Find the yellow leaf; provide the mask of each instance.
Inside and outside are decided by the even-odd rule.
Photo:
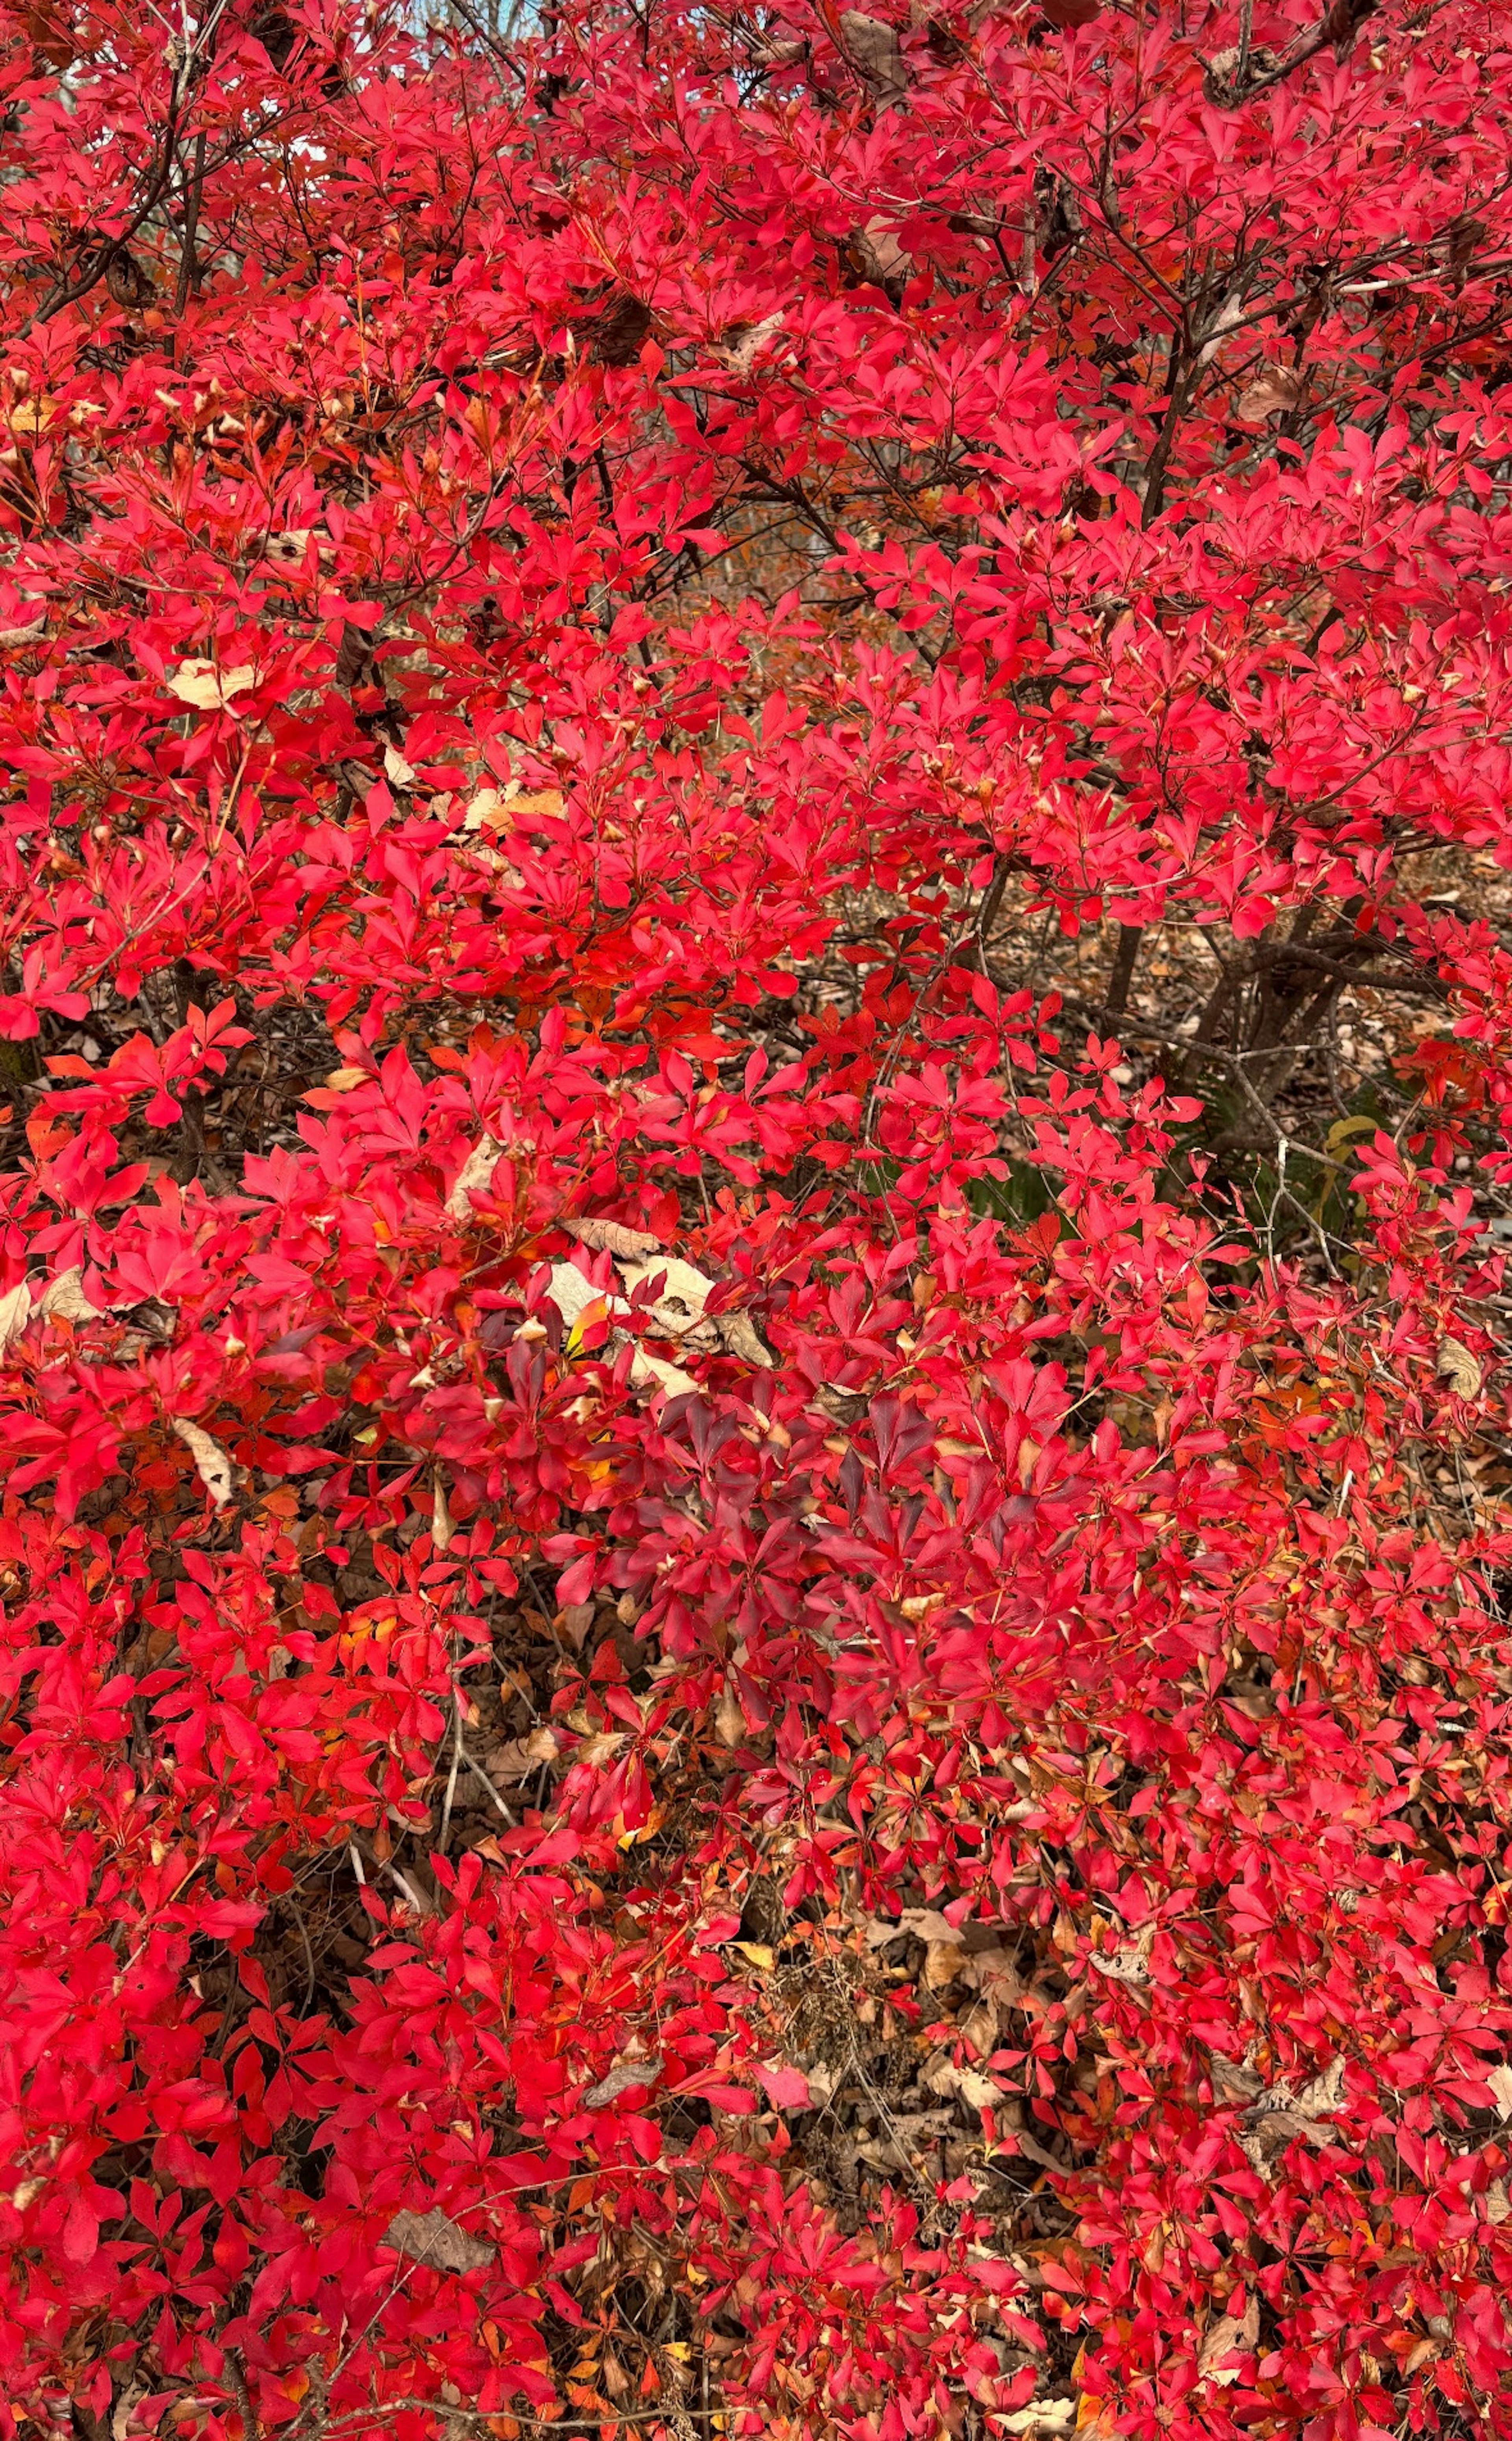
[[[764,1971],[772,1969],[775,1964],[775,1951],[768,1944],[758,1943],[737,1942],[729,1945],[737,1951],[753,1966]]]

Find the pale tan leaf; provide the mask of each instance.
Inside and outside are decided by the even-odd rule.
[[[908,1933],[924,1942],[957,1945],[961,1939],[960,1933],[939,1910],[923,1908],[905,1908],[897,1918],[872,1918],[867,1926],[866,1944],[870,1950],[879,1949]]]
[[[640,1261],[621,1260],[618,1267],[627,1292],[659,1278],[661,1283],[656,1301],[643,1310],[659,1330],[669,1336],[680,1336],[695,1328],[703,1318],[704,1309],[714,1283],[694,1267],[680,1258],[659,1255],[651,1259]]]
[[[433,1545],[438,1551],[444,1553],[449,1549],[454,1536],[454,1527],[442,1481],[438,1477],[434,1485],[431,1532]]]
[[[238,695],[256,686],[259,673],[250,664],[224,670],[208,660],[191,659],[184,660],[168,683],[170,693],[195,709],[221,710]]]
[[[100,1319],[101,1309],[96,1307],[83,1295],[81,1288],[82,1270],[75,1265],[57,1276],[43,1293],[39,1310],[44,1316],[74,1322]]]
[[[838,21],[847,59],[881,102],[898,101],[907,91],[907,74],[897,27],[856,9],[841,10]]]
[[[370,1071],[353,1066],[343,1066],[327,1073],[322,1079],[323,1086],[328,1090],[342,1093],[352,1091],[361,1084],[371,1081]]]
[[[640,1386],[657,1386],[671,1396],[697,1393],[698,1383],[683,1369],[637,1347],[632,1363],[631,1379]]]
[[[884,216],[873,216],[850,241],[850,253],[854,266],[863,278],[881,285],[904,282],[913,268],[912,259],[902,247],[891,224]]]
[[[745,327],[735,326],[726,335],[724,344],[711,350],[715,359],[729,371],[738,375],[748,374],[768,344],[783,327],[783,314],[779,310],[756,324]]]
[[[199,1479],[209,1493],[216,1508],[224,1507],[232,1495],[234,1485],[234,1467],[225,1450],[197,1423],[182,1419],[173,1419],[172,1429],[192,1456]]]
[[[46,621],[45,612],[28,624],[0,628],[0,649],[17,649],[40,641],[45,634]]]
[[[1448,1382],[1452,1391],[1461,1398],[1469,1400],[1478,1396],[1484,1383],[1481,1365],[1465,1344],[1453,1336],[1444,1336],[1437,1345],[1436,1370],[1439,1378]]]
[[[32,1313],[33,1302],[29,1283],[24,1278],[0,1297],[0,1358],[4,1357],[11,1346],[24,1332]]]
[[[946,2098],[958,2097],[978,2111],[998,2106],[1006,2097],[1006,2088],[978,2070],[944,2059],[933,2064],[920,2080],[928,2091]]]
[[[776,1361],[762,1339],[750,1316],[743,1311],[733,1310],[716,1314],[711,1319],[721,1341],[729,1353],[756,1367],[769,1370]]]
[[[386,748],[384,760],[386,776],[394,787],[406,789],[412,786],[416,777],[415,771],[400,751],[390,745]]]
[[[721,1744],[729,1749],[739,1745],[746,1734],[744,1714],[734,1691],[727,1681],[722,1690],[713,1715],[715,1730]]]
[[[958,1979],[965,1962],[966,1954],[957,1936],[948,1940],[927,1943],[923,1980],[927,1989],[931,1992],[943,1991]]]
[[[551,1265],[547,1293],[571,1332],[582,1323],[584,1317],[598,1308],[608,1313],[622,1315],[629,1311],[622,1300],[603,1289],[595,1287],[572,1262]]]
[[[312,534],[312,529],[292,529],[269,536],[265,546],[265,556],[279,565],[296,565],[303,563]]]
[[[606,2108],[624,2094],[636,2088],[651,2088],[660,2075],[663,2064],[659,2055],[652,2054],[642,2058],[624,2059],[616,2063],[603,2079],[583,2096],[584,2106],[591,2111]]]
[[[1344,2061],[1337,2057],[1326,2069],[1307,2083],[1292,2103],[1285,2105],[1305,2121],[1314,2121],[1333,2115],[1342,2106],[1344,2100]]]
[[[1239,2368],[1227,2361],[1233,2355],[1253,2353],[1259,2338],[1259,2313],[1257,2298],[1251,2296],[1242,2318],[1220,2316],[1206,2332],[1197,2359],[1197,2373],[1217,2386],[1227,2386],[1239,2379]]]
[[[563,1219],[559,1223],[565,1232],[593,1252],[607,1251],[613,1256],[633,1261],[657,1254],[660,1241],[653,1236],[617,1221],[588,1217]]]
[[[1512,2115],[1512,2067],[1503,2061],[1491,2070],[1485,2080],[1495,2098],[1499,2119],[1504,2122]]]
[[[396,2214],[388,2225],[382,2244],[425,2267],[459,2273],[484,2269],[495,2260],[496,2251],[493,2244],[467,2234],[439,2207],[423,2215],[405,2210]]]
[[[1267,367],[1239,397],[1234,410],[1237,420],[1243,423],[1262,423],[1271,415],[1287,411],[1296,406],[1302,390],[1301,377],[1291,369],[1279,365]]]
[[[467,805],[462,826],[467,832],[485,831],[506,831],[512,827],[512,820],[500,792],[491,787],[477,791]]]
[[[503,1148],[486,1131],[467,1156],[448,1195],[443,1208],[448,1218],[460,1221],[468,1220],[472,1210],[471,1199],[474,1192],[481,1192],[488,1184]]]

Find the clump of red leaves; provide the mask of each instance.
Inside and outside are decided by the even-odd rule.
[[[339,2441],[477,2433],[1305,2435],[1512,2432],[1509,1645],[1497,1597],[1508,1409],[1496,1218],[1512,1173],[1512,964],[1472,900],[1429,902],[1432,853],[1484,874],[1509,855],[1512,55],[1502,0],[906,12],[560,3],[529,39],[312,0],[158,10],[46,0],[3,10],[0,836],[9,1165],[0,1180],[0,2432]],[[1413,1014],[1387,1099],[1352,1102],[1336,1024],[1342,1004]],[[1207,958],[1206,1006],[1157,1005],[1149,943]],[[1059,950],[1119,923],[1113,972],[1069,1003]]]

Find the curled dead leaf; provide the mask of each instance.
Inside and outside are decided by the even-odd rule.
[[[591,2111],[606,2108],[627,2092],[639,2088],[650,2089],[660,2076],[663,2064],[660,2055],[651,2054],[645,2057],[621,2060],[610,2069],[605,2076],[583,2096],[584,2106]]]
[[[259,673],[251,664],[222,670],[212,661],[201,659],[185,660],[168,682],[169,692],[192,708],[210,711],[225,709],[233,698],[258,685]]]
[[[1240,423],[1262,424],[1271,415],[1288,411],[1298,404],[1303,386],[1300,375],[1294,370],[1282,366],[1272,366],[1265,369],[1240,395],[1233,412]]]
[[[1436,1356],[1436,1371],[1457,1396],[1468,1400],[1479,1396],[1483,1383],[1482,1366],[1472,1353],[1458,1338],[1446,1336],[1439,1341]]]
[[[24,1332],[34,1310],[29,1283],[24,1278],[0,1296],[0,1358],[4,1357],[11,1346]]]
[[[471,1217],[473,1192],[481,1192],[488,1184],[503,1148],[486,1131],[466,1158],[447,1197],[443,1209],[448,1218],[460,1221]]]
[[[1235,2318],[1226,2313],[1215,2321],[1206,2332],[1197,2358],[1197,2371],[1204,2378],[1219,2386],[1229,2386],[1239,2379],[1239,2368],[1229,2361],[1234,2356],[1253,2353],[1259,2339],[1259,2310],[1257,2298],[1251,2295],[1242,2317]]]
[[[642,1349],[637,1348],[632,1362],[631,1378],[639,1386],[661,1388],[669,1397],[696,1393],[700,1384],[683,1369]]]
[[[848,252],[853,268],[864,280],[883,288],[891,297],[899,298],[913,268],[913,260],[899,244],[894,228],[885,217],[874,215],[850,239]]]
[[[79,1322],[101,1318],[101,1310],[91,1303],[83,1294],[81,1288],[82,1270],[75,1265],[60,1275],[45,1291],[38,1309],[45,1317]]]
[[[732,373],[743,375],[749,373],[767,346],[783,329],[784,316],[779,310],[752,326],[733,325],[725,335],[724,343],[711,351],[715,360]]]
[[[658,1253],[659,1242],[655,1237],[613,1220],[588,1217],[561,1220],[559,1224],[565,1232],[592,1251],[607,1251],[614,1257],[635,1261]]]
[[[422,2215],[405,2210],[396,2214],[387,2228],[382,2244],[423,2266],[458,2273],[484,2269],[495,2260],[495,2249],[493,2244],[466,2233],[439,2207]]]
[[[196,1473],[218,1510],[230,1500],[234,1489],[235,1472],[231,1459],[218,1441],[198,1424],[184,1419],[172,1419],[172,1429],[193,1457]]]
[[[908,80],[898,30],[892,25],[854,9],[840,11],[838,24],[848,63],[881,103],[892,103],[902,99],[907,90]]]

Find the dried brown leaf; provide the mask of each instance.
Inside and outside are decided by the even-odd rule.
[[[908,79],[898,30],[891,24],[855,9],[846,9],[839,13],[838,23],[848,62],[881,102],[891,103],[901,99],[907,92]]]
[[[1239,2379],[1239,2368],[1229,2363],[1230,2357],[1253,2353],[1259,2338],[1259,2311],[1257,2299],[1251,2295],[1242,2319],[1224,2314],[1214,2323],[1205,2334],[1197,2359],[1197,2373],[1217,2386],[1227,2386]]]
[[[659,1249],[659,1240],[650,1234],[611,1220],[587,1217],[564,1219],[559,1223],[564,1231],[591,1251],[607,1251],[614,1257],[635,1261],[656,1255]]]
[[[1478,1397],[1483,1384],[1482,1367],[1474,1355],[1460,1340],[1452,1336],[1445,1336],[1439,1341],[1436,1356],[1436,1370],[1439,1378],[1447,1382],[1457,1396],[1468,1400]]]
[[[399,2212],[388,2225],[382,2243],[423,2266],[459,2273],[483,2269],[495,2261],[495,2250],[493,2244],[467,2234],[439,2207],[423,2215],[407,2211]]]
[[[33,1310],[33,1301],[29,1285],[24,1277],[0,1297],[0,1358],[4,1357],[11,1346],[24,1333]]]
[[[1295,407],[1302,392],[1302,379],[1294,370],[1279,365],[1266,368],[1239,397],[1234,411],[1238,422],[1255,424],[1264,422],[1271,415],[1286,412]]]
[[[663,2064],[659,2055],[652,2054],[642,2058],[624,2059],[616,2063],[603,2079],[583,2096],[584,2106],[591,2111],[606,2108],[627,2092],[641,2088],[649,2089],[660,2076]]]
[[[218,1441],[198,1424],[185,1419],[173,1419],[172,1430],[191,1454],[199,1479],[208,1492],[216,1508],[223,1508],[230,1499],[234,1491],[235,1471],[229,1456]]]
[[[486,1187],[500,1156],[502,1148],[490,1134],[485,1133],[468,1155],[448,1195],[443,1208],[448,1218],[461,1221],[471,1217],[473,1192],[480,1192]]]
[[[258,671],[248,664],[222,671],[213,661],[201,659],[185,660],[168,683],[169,690],[180,700],[195,709],[223,710],[236,696],[257,686]]]

